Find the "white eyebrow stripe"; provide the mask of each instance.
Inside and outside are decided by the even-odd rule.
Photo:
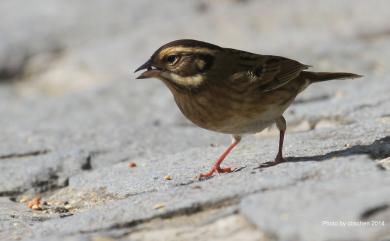
[[[173,73],[162,73],[161,76],[170,80],[171,80],[176,83],[183,86],[193,87],[197,87],[198,86],[202,83],[204,79],[202,75],[201,74],[197,74],[192,76],[183,77]]]

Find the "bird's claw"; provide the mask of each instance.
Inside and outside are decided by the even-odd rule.
[[[204,180],[212,177],[214,173],[220,174],[223,173],[230,173],[234,171],[235,170],[229,167],[223,168],[222,168],[218,166],[214,166],[209,172],[202,174],[200,174],[198,179],[200,180]]]
[[[285,160],[287,159],[282,158],[284,157],[279,157],[277,156],[274,161],[271,161],[260,164],[257,168],[254,169],[263,168],[274,166],[287,161]]]

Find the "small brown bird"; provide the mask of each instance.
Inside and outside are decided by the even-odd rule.
[[[205,42],[187,39],[183,39],[168,43],[159,48],[146,63],[137,68],[135,72],[146,69],[137,79],[156,78],[162,80],[172,93],[177,104],[183,114],[191,121],[200,127],[217,132],[233,135],[233,142],[218,159],[209,172],[200,175],[200,179],[211,177],[215,173],[226,173],[231,172],[232,168],[221,168],[220,164],[234,147],[239,143],[243,134],[260,132],[269,126],[275,123],[280,132],[279,147],[274,163],[279,163],[285,161],[282,152],[286,123],[283,113],[291,104],[299,93],[312,83],[335,79],[356,78],[362,76],[350,73],[312,72],[306,71],[310,66],[288,58],[276,56],[256,54],[229,48],[224,48]]]

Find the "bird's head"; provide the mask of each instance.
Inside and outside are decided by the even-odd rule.
[[[223,50],[221,47],[204,42],[194,40],[185,39],[181,40],[178,40],[165,44],[156,51],[146,63],[137,68],[135,72],[146,69],[137,79],[152,78],[157,78],[162,80],[169,85],[175,85],[179,87],[190,88],[198,87],[204,83],[210,70],[214,68],[217,54]]]

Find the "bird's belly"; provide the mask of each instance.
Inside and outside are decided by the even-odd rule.
[[[242,134],[259,132],[273,124],[278,117],[280,117],[296,96],[284,91],[276,91],[266,95],[244,95],[241,99],[226,98],[217,98],[218,94],[210,92],[206,92],[202,94],[194,96],[184,95],[175,97],[176,102],[183,114],[191,121],[200,127],[213,131],[230,134]]]
[[[274,123],[274,120],[265,120],[261,119],[257,120],[243,120],[238,119],[236,120],[229,120],[234,123],[233,124],[227,125],[222,126],[216,130],[216,131],[229,134],[250,134],[260,132]]]
[[[259,106],[260,107],[254,110],[250,113],[247,112],[237,113],[224,120],[224,122],[221,122],[221,125],[217,127],[217,131],[224,133],[233,134],[247,134],[261,132],[261,131],[275,123],[275,119],[281,116],[284,110],[276,106],[267,106],[263,107]]]
[[[209,102],[205,105],[201,104],[200,105],[193,101],[189,102],[183,102],[177,103],[180,109],[185,116],[196,125],[205,129],[228,134],[243,134],[256,133],[261,131],[273,124],[276,118],[280,117],[284,111],[286,107],[278,105],[264,105],[258,104],[249,108],[244,105],[234,106],[234,104],[228,105],[226,107],[214,105]]]

